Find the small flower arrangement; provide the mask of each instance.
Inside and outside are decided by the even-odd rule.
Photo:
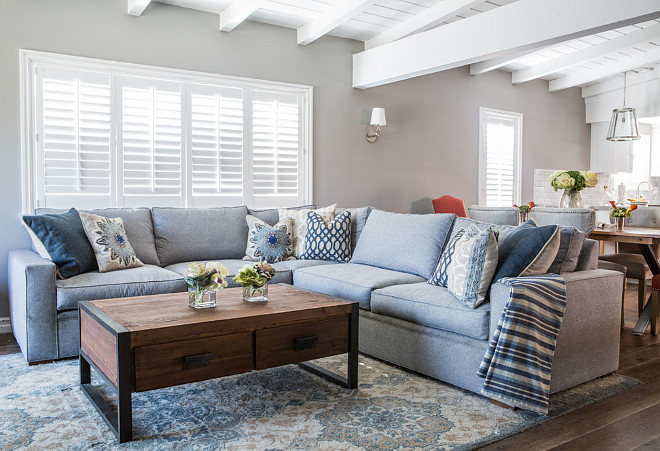
[[[637,205],[632,204],[634,205],[631,205],[627,208],[622,206],[620,207],[615,207],[610,210],[609,215],[610,217],[617,218],[630,217],[630,213],[636,209],[637,209]]]
[[[523,205],[519,206],[515,204],[513,206],[517,208],[518,208],[520,214],[525,215],[526,215],[535,207],[535,203],[530,201],[527,205]]]
[[[189,264],[184,271],[184,283],[188,286],[190,306],[197,308],[211,307],[215,306],[215,292],[223,288],[227,287],[226,277],[228,276],[228,272],[224,265],[219,262],[201,262],[203,263],[194,262]]]
[[[248,264],[243,267],[233,279],[237,283],[243,287],[248,286],[260,287],[266,284],[275,275],[275,271],[269,263],[263,261],[252,264]]]
[[[596,186],[598,182],[598,178],[596,173],[592,171],[557,170],[547,179],[555,191],[562,189],[570,191],[580,191],[586,188],[592,188]]]
[[[268,287],[267,282],[271,280],[275,275],[275,271],[269,263],[263,261],[252,264],[248,264],[243,267],[233,279],[237,283],[243,287],[243,300],[250,302],[265,302],[268,298]]]

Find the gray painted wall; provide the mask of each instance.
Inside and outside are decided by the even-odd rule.
[[[126,0],[2,0],[0,21],[0,143],[2,189],[0,199],[0,317],[8,316],[6,271],[8,250],[29,246],[29,240],[18,219],[21,207],[20,159],[19,48],[278,81],[314,85],[314,199],[317,204],[367,205],[399,212],[431,212],[430,199],[446,192],[465,199],[467,204],[477,202],[478,106],[482,106],[524,113],[523,148],[523,201],[531,199],[534,168],[566,167],[586,170],[589,159],[589,130],[584,121],[584,104],[577,89],[550,94],[542,81],[512,86],[509,74],[497,71],[478,77],[469,76],[467,67],[362,91],[351,88],[352,54],[362,50],[362,43],[327,36],[308,46],[297,46],[295,30],[247,22],[230,33],[219,32],[217,15],[153,3],[140,18],[126,15]],[[385,106],[388,123],[379,142],[370,145],[364,138],[370,107]]]

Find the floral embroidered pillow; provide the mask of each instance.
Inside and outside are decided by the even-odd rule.
[[[282,220],[272,226],[253,216],[247,215],[246,219],[248,226],[248,240],[246,252],[246,259],[254,261],[265,261],[269,263],[275,263],[292,257],[293,253],[293,219],[289,217]]]
[[[99,268],[99,272],[106,272],[143,266],[143,264],[137,257],[133,248],[129,242],[124,227],[123,222],[121,218],[109,218],[97,215],[81,212],[79,212],[80,218],[87,237],[94,251],[97,263]]]

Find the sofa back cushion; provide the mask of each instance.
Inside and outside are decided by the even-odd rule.
[[[244,257],[247,245],[248,228],[246,218],[248,211],[246,206],[238,207],[208,208],[176,208],[154,207],[151,211],[153,220],[157,253],[161,266],[167,266],[179,262],[201,260],[240,259]]]
[[[367,206],[366,207],[354,208],[336,208],[336,214],[337,216],[345,211],[349,211],[351,216],[351,252],[354,251],[361,233],[365,225],[372,208],[373,207]]]
[[[435,268],[455,218],[454,214],[429,214],[423,215],[394,213],[373,209],[370,213],[358,241],[351,262],[414,274],[429,279]]]
[[[159,265],[159,259],[157,254],[154,236],[154,231],[150,209],[146,208],[108,208],[106,209],[80,210],[80,211],[110,218],[121,218],[126,232],[126,235],[133,248],[138,259],[145,264]],[[61,213],[67,210],[43,208],[35,210],[35,214]]]

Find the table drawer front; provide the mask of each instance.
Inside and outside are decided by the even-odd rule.
[[[254,367],[253,358],[253,337],[251,332],[154,345],[142,346],[135,348],[135,391],[142,391],[198,381],[251,371]]]
[[[297,325],[278,327],[256,331],[256,369],[262,369],[324,357],[348,352],[348,338],[349,324],[348,315],[327,320]]]

